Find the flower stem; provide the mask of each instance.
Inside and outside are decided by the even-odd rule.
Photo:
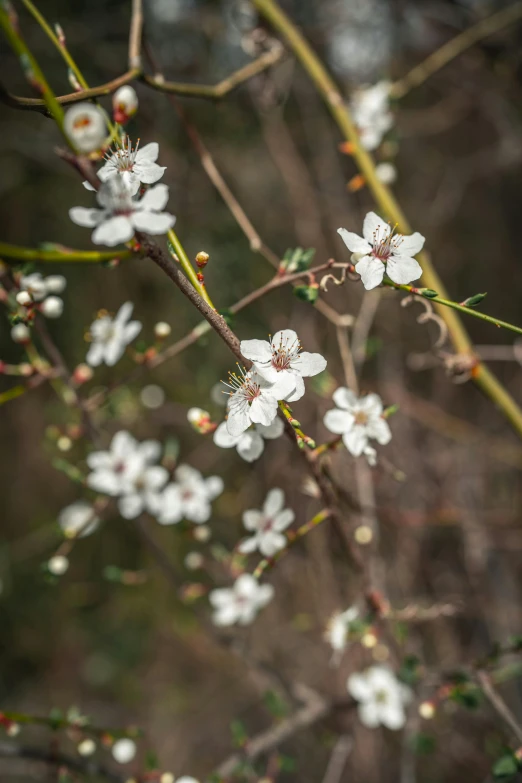
[[[314,440],[305,434],[300,427],[300,423],[292,416],[291,411],[287,404],[283,400],[278,403],[281,411],[288,422],[294,431],[298,446],[301,448],[307,447],[313,450],[316,448],[316,444]]]
[[[309,532],[331,517],[332,513],[329,509],[323,509],[310,520],[295,531],[290,531],[287,535],[287,546],[283,549],[279,551],[271,558],[266,558],[259,562],[253,573],[254,578],[259,579],[264,572],[275,564],[283,555],[287,553],[289,546],[306,536]]]
[[[56,122],[68,145],[74,150],[74,146],[64,131],[64,112],[55,95],[45,78],[36,60],[30,51],[20,34],[18,26],[18,21],[13,11],[10,10],[10,5],[0,4],[0,24],[12,48],[18,57],[22,68],[28,81],[41,95],[49,112]]]
[[[169,242],[170,242],[181,265],[188,279],[189,279],[193,286],[206,303],[215,310],[216,309],[213,304],[210,297],[207,292],[205,286],[199,283],[195,270],[184,248],[174,230],[170,229],[167,234]]]
[[[353,156],[375,200],[384,214],[393,222],[397,224],[401,233],[410,234],[412,230],[401,208],[389,188],[377,178],[373,158],[361,145],[359,135],[345,102],[336,85],[321,61],[288,16],[284,13],[275,0],[253,0],[253,4],[257,9],[285,39],[322,96],[345,139],[353,145]],[[490,371],[479,361],[474,369],[473,380],[482,390],[499,407],[522,438],[522,411],[511,396]],[[455,349],[461,354],[473,354],[473,345],[456,312],[439,303],[437,307],[448,328]],[[427,253],[417,254],[423,268],[423,279],[426,286],[440,292],[442,299],[447,298],[445,288]]]
[[[430,301],[459,311],[493,324],[499,328],[503,327],[518,334],[522,334],[522,328],[478,311],[473,308],[464,305],[438,296],[427,296],[422,290],[411,285],[405,285],[397,284],[388,279],[384,279],[383,284],[393,289],[406,291],[414,295],[420,296]]]
[[[119,250],[99,252],[97,251],[83,251],[65,248],[61,250],[41,250],[37,248],[30,248],[22,247],[0,242],[0,258],[26,262],[36,261],[39,262],[48,262],[69,263],[76,262],[97,263],[106,262],[116,259],[132,258],[135,254],[132,250]]]

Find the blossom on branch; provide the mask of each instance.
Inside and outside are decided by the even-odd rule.
[[[266,557],[271,557],[277,552],[285,548],[288,539],[281,532],[285,530],[294,522],[295,515],[293,510],[284,508],[284,492],[277,487],[268,492],[262,510],[252,509],[246,510],[243,514],[243,525],[249,531],[255,534],[239,543],[239,551],[243,553],[250,553],[258,550]]]
[[[156,235],[165,233],[175,224],[175,217],[162,211],[168,202],[168,187],[163,184],[156,185],[147,190],[141,199],[133,198],[121,175],[117,175],[109,178],[99,189],[96,196],[101,209],[78,207],[74,207],[69,210],[69,216],[74,223],[81,226],[95,228],[91,238],[93,243],[112,246],[129,241],[137,230]]]
[[[137,94],[133,87],[129,85],[122,85],[113,95],[112,101],[113,107],[113,116],[116,123],[125,124],[136,112],[138,108],[138,99]]]
[[[114,366],[124,354],[126,348],[141,331],[142,325],[139,321],[130,321],[133,309],[133,303],[127,302],[122,305],[114,318],[104,315],[93,322],[90,327],[90,334],[92,341],[85,360],[91,367],[96,367],[103,363],[109,366]]]
[[[149,185],[154,183],[161,179],[166,169],[156,163],[159,153],[159,145],[155,142],[150,143],[139,149],[139,140],[134,149],[128,136],[125,141],[110,154],[106,156],[106,163],[98,170],[97,175],[102,182],[106,182],[113,177],[120,175],[125,185],[133,197],[138,191],[141,183]],[[85,180],[83,184],[86,189],[94,191],[93,186]]]
[[[77,501],[64,508],[58,516],[58,523],[64,534],[68,538],[85,537],[93,533],[99,526],[100,521],[94,510],[93,506],[85,501]]]
[[[262,377],[274,384],[278,384],[280,390],[278,400],[285,400],[291,402],[299,400],[305,393],[304,377],[314,376],[323,371],[326,367],[327,362],[322,355],[317,353],[301,352],[301,346],[297,333],[291,329],[279,330],[271,339],[270,342],[258,339],[242,341],[240,345],[241,353],[253,362],[255,368]]]
[[[180,465],[176,470],[174,475],[175,481],[167,486],[158,499],[157,507],[154,512],[159,523],[163,525],[177,524],[183,519],[202,525],[210,519],[212,511],[211,502],[223,492],[224,485],[222,479],[216,475],[205,479],[200,472],[188,465]]]
[[[333,393],[333,400],[337,407],[327,412],[324,418],[324,424],[329,431],[338,435],[342,435],[342,439],[348,451],[355,457],[365,454],[370,465],[375,463],[376,458],[375,451],[369,444],[369,439],[375,439],[381,445],[387,444],[391,439],[391,433],[388,423],[383,417],[383,406],[380,397],[376,394],[371,394],[358,398],[352,391],[345,387],[340,387]]]
[[[268,584],[260,585],[256,579],[250,574],[241,574],[231,588],[224,588],[214,589],[209,596],[210,602],[214,608],[213,621],[216,626],[227,626],[235,624],[247,625],[252,622],[260,609],[267,605],[274,595],[274,588]]]
[[[217,428],[213,437],[214,443],[221,448],[231,448],[235,447],[239,455],[247,462],[254,462],[262,455],[265,446],[264,441],[265,439],[269,440],[276,439],[282,435],[284,430],[284,425],[281,419],[275,418],[270,425],[266,426],[260,424],[254,425],[238,436],[233,436],[229,433],[226,421],[221,423]]]
[[[339,227],[338,231],[347,247],[353,254],[352,259],[355,263],[355,271],[360,274],[364,286],[368,291],[382,284],[385,272],[391,280],[398,284],[407,284],[421,277],[422,273],[422,268],[413,256],[420,252],[424,245],[425,239],[418,231],[408,236],[394,233],[394,229],[373,212],[369,212],[364,219],[363,237]]]
[[[229,382],[224,384],[231,389],[228,405],[228,417],[226,423],[228,433],[232,436],[239,436],[249,428],[251,424],[261,424],[268,427],[277,416],[278,406],[278,399],[282,399],[282,395],[288,387],[280,388],[265,379],[254,370],[246,371],[240,368],[239,373],[229,373]]]
[[[406,720],[405,707],[412,699],[412,690],[399,681],[391,670],[385,666],[372,666],[366,672],[351,674],[347,681],[347,689],[351,696],[359,702],[358,713],[361,722],[369,728],[375,728],[381,725],[393,730],[400,730],[405,724]]]
[[[353,118],[359,132],[362,146],[368,150],[375,150],[380,144],[384,136],[393,126],[393,117],[389,107],[390,82],[382,81],[370,87],[359,89],[354,92],[351,102],[351,107]]]
[[[80,153],[85,154],[99,150],[103,145],[108,134],[105,115],[101,109],[89,102],[82,102],[74,105],[65,112],[64,121],[64,130],[74,146]]]
[[[343,612],[337,612],[332,616],[328,622],[325,634],[325,639],[329,644],[334,652],[336,659],[347,647],[350,635],[350,626],[359,616],[359,610],[355,607],[351,607]]]

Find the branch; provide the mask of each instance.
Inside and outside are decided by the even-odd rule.
[[[522,743],[522,727],[518,722],[515,716],[493,686],[490,676],[485,671],[477,671],[477,679],[484,694],[497,713],[508,726],[519,743]]]
[[[22,262],[59,262],[68,263],[72,262],[101,263],[110,261],[116,259],[124,259],[129,258],[135,255],[134,251],[125,249],[110,251],[86,251],[78,250],[56,245],[60,249],[52,250],[48,250],[22,247],[0,242],[0,257],[3,260],[10,260]]]
[[[135,69],[141,69],[141,47],[143,20],[143,15],[142,0],[132,0],[132,12],[129,39],[128,66],[130,70]]]
[[[393,84],[391,90],[391,95],[398,99],[402,98],[412,89],[422,84],[431,76],[476,43],[522,18],[522,2],[515,3],[484,19],[456,36],[430,55],[421,63]]]
[[[111,783],[126,783],[128,775],[115,773],[93,759],[77,758],[50,750],[28,746],[18,746],[10,743],[0,742],[0,757],[41,762],[53,767],[64,767],[70,770],[87,776],[103,778]]]

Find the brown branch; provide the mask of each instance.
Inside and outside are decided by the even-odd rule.
[[[510,729],[513,734],[517,739],[518,743],[522,743],[522,727],[519,723],[514,715],[492,684],[490,676],[485,671],[477,671],[477,679],[484,694],[494,709]]]
[[[132,11],[129,38],[128,66],[130,70],[141,69],[141,45],[143,22],[143,13],[142,0],[132,0]]]

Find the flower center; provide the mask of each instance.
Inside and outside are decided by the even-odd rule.
[[[187,489],[183,491],[181,496],[183,501],[187,501],[191,500],[193,496],[193,492]]]
[[[381,237],[381,228],[377,229],[373,234],[373,242],[372,255],[380,260],[384,263],[386,263],[391,255],[397,250],[403,239],[402,234],[395,234],[396,226],[395,226]]]
[[[271,363],[272,367],[278,372],[290,369],[292,360],[295,360],[298,356],[301,349],[301,345],[297,339],[292,342],[288,339],[284,340],[282,336],[278,344],[271,343],[272,354]]]
[[[355,424],[363,426],[367,424],[368,422],[368,416],[365,412],[361,411],[358,411],[355,415]]]
[[[239,369],[239,373],[229,373],[228,379],[228,383],[222,382],[231,389],[231,392],[224,392],[231,396],[238,393],[245,398],[249,405],[261,394],[261,389],[259,383],[256,382],[252,373],[245,370],[238,365]]]
[[[139,138],[134,149],[128,136],[126,138],[126,145],[124,141],[121,147],[116,148],[114,151],[110,151],[106,156],[107,161],[111,162],[120,172],[125,171],[132,171],[135,164],[137,154],[139,148],[140,140]]]
[[[87,115],[80,115],[73,124],[75,130],[82,130],[89,127],[92,123],[92,118]]]
[[[386,704],[388,701],[388,692],[383,689],[381,689],[375,692],[375,701],[379,704]]]

